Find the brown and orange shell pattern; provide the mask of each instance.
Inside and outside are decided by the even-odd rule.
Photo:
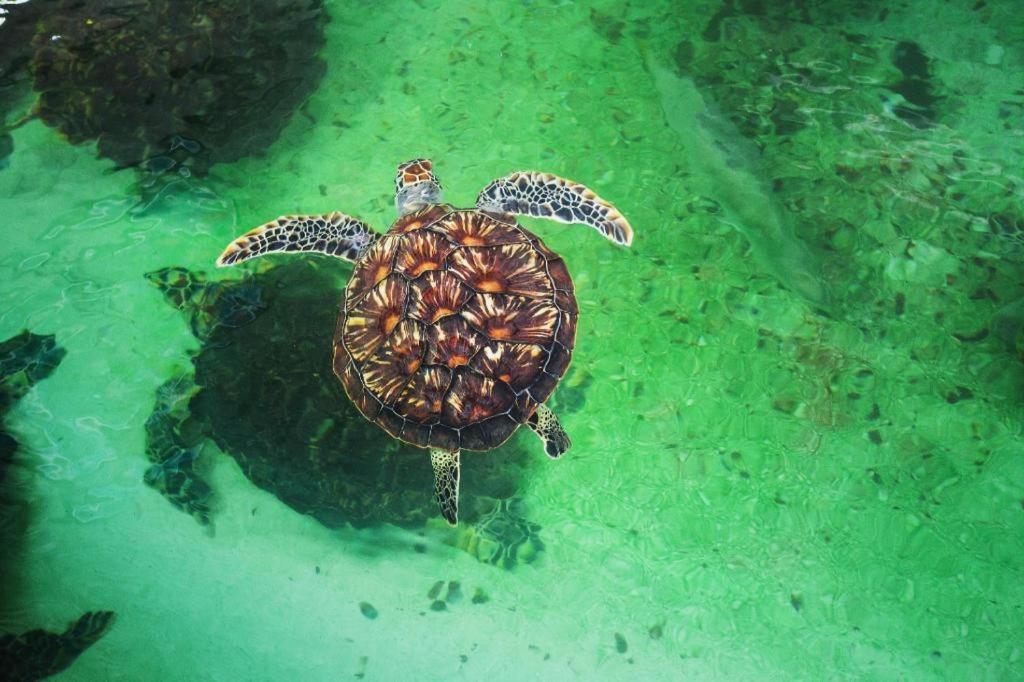
[[[572,282],[562,259],[509,216],[435,205],[400,218],[358,261],[346,290],[334,339],[334,369],[357,408],[391,435],[413,445],[446,449],[488,450],[502,444],[549,397],[570,363],[578,312]]]

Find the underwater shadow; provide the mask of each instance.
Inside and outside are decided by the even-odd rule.
[[[204,176],[213,165],[261,153],[273,143],[319,85],[327,65],[318,55],[326,43],[324,28],[328,20],[321,0],[265,0],[256,4],[242,0],[67,0],[59,2],[32,0],[27,5],[12,7],[6,25],[0,27],[0,60],[0,82],[23,84],[29,77],[38,96],[32,113],[75,145],[95,141],[99,156],[113,160],[117,168],[139,168],[144,187],[157,176],[181,177]]]
[[[295,511],[312,516],[327,528],[367,528],[388,524],[408,529],[422,529],[429,520],[439,518],[432,470],[425,451],[398,442],[361,416],[349,400],[332,370],[332,335],[347,269],[317,259],[294,259],[243,279],[208,282],[203,274],[169,267],[146,276],[164,292],[166,300],[184,313],[201,346],[193,359],[194,375],[173,376],[159,389],[155,409],[147,424],[147,455],[153,463],[146,482],[204,525],[215,515],[217,495],[203,479],[202,443],[208,438],[232,458],[255,485],[271,493]],[[513,440],[495,452],[467,453],[462,465],[463,497],[462,523],[469,526],[489,515],[515,494],[529,458],[539,458],[538,453],[521,450]]]
[[[28,486],[28,474],[20,469],[20,444],[8,430],[5,421],[7,413],[37,382],[49,376],[63,360],[67,352],[55,343],[55,335],[40,335],[25,331],[0,343],[0,549],[0,582],[4,591],[3,605],[5,610],[15,608],[22,580],[17,560],[21,553],[31,514],[30,504],[24,499],[24,492]],[[103,636],[114,622],[115,614],[109,610],[84,613],[60,634],[37,628],[20,634],[0,634],[0,677],[5,680],[34,680],[53,675],[68,668],[78,656]]]

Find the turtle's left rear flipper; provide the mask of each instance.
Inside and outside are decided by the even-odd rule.
[[[278,252],[297,252],[322,253],[354,262],[379,237],[365,222],[339,212],[324,215],[282,216],[250,231],[233,241],[217,259],[217,266],[222,267],[236,264],[255,257]]]
[[[460,451],[449,451],[437,448],[430,448],[432,466],[435,476],[435,493],[443,516],[452,526],[457,525],[460,469]]]
[[[493,181],[478,195],[476,207],[481,210],[549,218],[563,223],[587,225],[596,229],[610,241],[627,246],[632,243],[633,231],[628,222],[615,207],[582,184],[547,173],[531,171],[519,171]]]
[[[35,680],[51,676],[68,668],[78,656],[103,636],[114,622],[115,614],[111,611],[86,612],[63,633],[58,634],[38,629],[18,635],[0,635],[0,669],[5,679],[18,680]]]

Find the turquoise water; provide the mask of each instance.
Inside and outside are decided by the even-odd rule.
[[[0,99],[8,131],[0,140],[0,208],[6,240],[0,255],[0,340],[31,330],[66,351],[11,400],[3,422],[18,443],[4,480],[2,633],[60,632],[87,611],[117,614],[102,636],[57,677],[70,680],[484,679],[1019,679],[1022,673],[1024,294],[1024,29],[1016,2],[761,3],[748,0],[685,3],[437,2],[254,4],[259,13],[192,2],[199,22],[157,21],[169,3],[147,2],[145,19],[117,1],[18,20],[34,1],[12,6],[0,33]],[[620,249],[584,227],[521,219],[569,264],[581,312],[573,366],[550,402],[574,441],[569,453],[551,462],[529,431],[463,465],[461,526],[452,530],[435,513],[428,457],[360,421],[329,371],[335,306],[352,266],[326,257],[262,259],[243,269],[215,270],[213,261],[232,238],[280,214],[345,211],[384,231],[395,218],[392,180],[399,161],[429,156],[451,202],[466,207],[490,180],[521,168],[548,171],[583,182],[616,205],[637,232],[632,248]],[[182,45],[180,62],[137,73],[165,45]],[[17,650],[22,662],[51,660],[31,647]],[[167,282],[193,284],[176,299]]]

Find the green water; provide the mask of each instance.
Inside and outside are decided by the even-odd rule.
[[[34,119],[12,131],[13,151],[0,165],[0,337],[52,333],[68,355],[7,414],[6,425],[19,441],[17,494],[29,511],[24,532],[9,554],[0,632],[61,631],[86,610],[116,612],[110,631],[58,677],[66,680],[725,679],[1023,679],[1024,653],[1024,412],[1024,29],[1016,2],[597,2],[422,2],[327,3],[323,77],[269,148],[188,178],[165,173],[152,190],[140,191],[140,177]],[[521,168],[548,171],[584,182],[623,211],[637,234],[631,249],[615,247],[587,228],[522,219],[570,265],[581,310],[574,365],[552,401],[574,443],[562,460],[550,461],[529,431],[491,454],[488,475],[510,472],[500,496],[467,472],[462,481],[463,505],[487,493],[511,500],[540,541],[507,567],[479,561],[466,547],[473,519],[454,531],[433,517],[406,522],[385,499],[366,522],[325,523],[252,482],[213,436],[201,444],[199,471],[212,492],[211,524],[203,526],[142,481],[148,467],[146,426],[160,385],[189,371],[202,343],[144,275],[171,265],[237,281],[239,271],[215,271],[212,262],[231,238],[277,215],[342,210],[385,230],[395,217],[392,193],[395,164],[417,156],[431,157],[451,203],[467,206],[490,180]],[[392,454],[394,486],[429,480],[428,458]],[[271,476],[286,477],[312,445],[294,438]],[[342,285],[351,265],[323,258],[310,265]],[[27,89],[6,110],[8,125],[33,107],[34,97]],[[266,346],[283,357],[308,351],[281,335]],[[261,320],[285,315],[269,288]]]

